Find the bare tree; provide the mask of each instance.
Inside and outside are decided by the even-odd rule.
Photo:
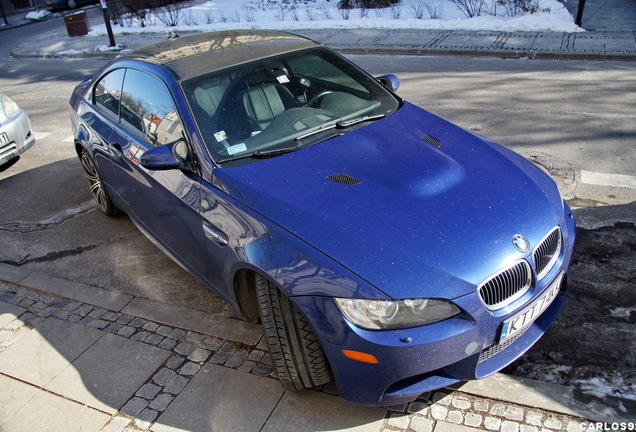
[[[184,8],[182,3],[164,3],[166,4],[161,4],[155,8],[153,11],[157,19],[162,22],[165,26],[170,27],[176,27],[179,23],[181,19],[183,10]]]
[[[485,5],[485,0],[449,0],[455,4],[462,13],[469,18],[477,16],[481,16]]]

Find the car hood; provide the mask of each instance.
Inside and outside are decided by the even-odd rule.
[[[513,247],[512,238],[516,233],[525,236],[533,247],[554,227],[559,224],[563,213],[562,201],[554,182],[533,165],[511,151],[462,129],[426,111],[406,103],[402,108],[388,117],[332,139],[295,152],[237,167],[215,169],[216,185],[238,200],[281,226],[370,283],[392,298],[412,298],[423,297],[454,298],[474,291],[476,286],[508,263],[525,256]]]

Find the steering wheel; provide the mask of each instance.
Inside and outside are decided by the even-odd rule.
[[[326,90],[319,93],[315,95],[307,102],[307,106],[312,107],[313,107],[316,102],[321,99],[325,96],[334,92],[330,90]]]

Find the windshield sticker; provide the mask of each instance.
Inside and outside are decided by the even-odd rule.
[[[215,132],[214,136],[218,143],[219,142],[226,140],[228,138],[226,133],[224,132],[226,131],[220,131],[216,133]]]
[[[246,144],[245,143],[241,143],[227,148],[227,152],[230,156],[243,152],[247,150]]]
[[[276,77],[279,83],[284,84],[284,83],[288,83],[290,82],[289,78],[285,75],[280,75]]]

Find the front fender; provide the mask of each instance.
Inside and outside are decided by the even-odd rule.
[[[237,305],[236,297],[232,294],[234,282],[237,274],[246,269],[259,273],[265,276],[289,297],[302,296],[353,297],[375,299],[382,299],[386,298],[382,293],[360,278],[307,243],[225,193],[209,185],[203,188],[201,210],[204,222],[210,224],[227,238],[227,243],[223,244],[210,240],[206,246],[211,262],[222,263],[219,271],[220,277],[212,282],[232,304]]]

